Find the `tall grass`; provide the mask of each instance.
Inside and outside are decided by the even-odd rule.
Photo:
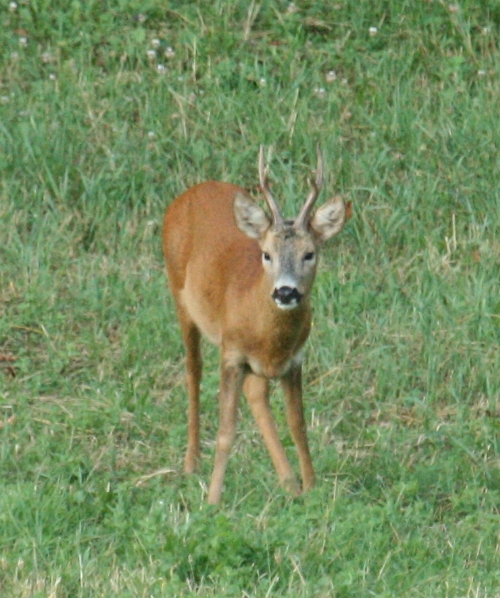
[[[500,314],[499,279],[500,11],[496,2],[295,2],[121,2],[23,0],[0,7],[0,453],[0,594],[7,596],[354,596],[500,596],[499,529]],[[275,474],[246,406],[242,404],[238,440],[228,470],[223,506],[217,510],[204,505],[217,425],[218,353],[207,345],[203,389],[203,465],[199,477],[181,475],[186,436],[182,346],[172,303],[166,288],[159,242],[162,213],[169,202],[189,185],[211,178],[231,181],[257,192],[257,152],[260,144],[273,144],[272,189],[290,216],[304,199],[317,140],[326,156],[328,193],[340,192],[353,202],[354,215],[338,239],[325,250],[315,289],[313,333],[308,344],[305,385],[309,437],[319,480],[316,489],[295,501],[276,487]],[[288,452],[294,458],[277,391],[274,408]]]

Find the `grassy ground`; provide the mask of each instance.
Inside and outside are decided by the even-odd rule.
[[[0,6],[0,594],[6,597],[66,597],[115,596],[500,597],[500,394],[499,204],[500,10],[495,0],[459,3],[346,0],[335,3],[241,2],[79,1],[24,0]],[[325,153],[328,187],[354,201],[353,219],[325,252],[315,291],[315,324],[308,347],[305,380],[310,442],[320,482],[312,492],[294,501],[276,487],[276,477],[248,411],[243,404],[237,444],[230,463],[222,508],[208,508],[204,501],[212,463],[217,417],[217,352],[207,345],[203,401],[203,467],[199,477],[181,475],[186,438],[182,347],[171,300],[167,294],[160,248],[160,223],[165,206],[187,186],[208,178],[229,180],[255,190],[258,144],[274,144],[273,188],[291,216],[304,197],[318,139]],[[294,456],[277,392],[275,410],[290,455]]]

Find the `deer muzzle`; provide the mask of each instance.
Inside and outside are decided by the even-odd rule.
[[[300,302],[303,296],[297,289],[289,286],[282,286],[278,288],[275,288],[272,294],[273,299],[279,308],[284,309],[292,309],[296,307]]]

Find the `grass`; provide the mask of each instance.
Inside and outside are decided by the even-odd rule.
[[[500,13],[496,2],[308,2],[161,2],[157,1],[24,2],[0,7],[0,449],[0,593],[9,597],[149,596],[500,597],[499,513],[500,495],[499,399],[500,395],[499,205]],[[318,139],[326,157],[328,189],[353,201],[354,216],[340,236],[325,250],[315,289],[313,333],[308,344],[305,387],[310,442],[319,479],[316,489],[295,501],[276,487],[276,477],[245,404],[220,510],[204,503],[212,462],[217,420],[218,353],[207,345],[203,394],[203,465],[199,477],[181,474],[186,438],[182,346],[171,299],[166,290],[160,246],[161,217],[167,204],[186,187],[208,178],[229,180],[256,191],[258,145],[273,144],[272,183],[288,214],[293,214],[304,197]],[[294,457],[278,395],[273,403],[288,451]]]

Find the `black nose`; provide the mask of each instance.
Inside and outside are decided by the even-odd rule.
[[[293,301],[299,302],[303,295],[295,288],[284,286],[274,290],[272,297],[275,301],[278,301],[283,304],[289,304]]]

